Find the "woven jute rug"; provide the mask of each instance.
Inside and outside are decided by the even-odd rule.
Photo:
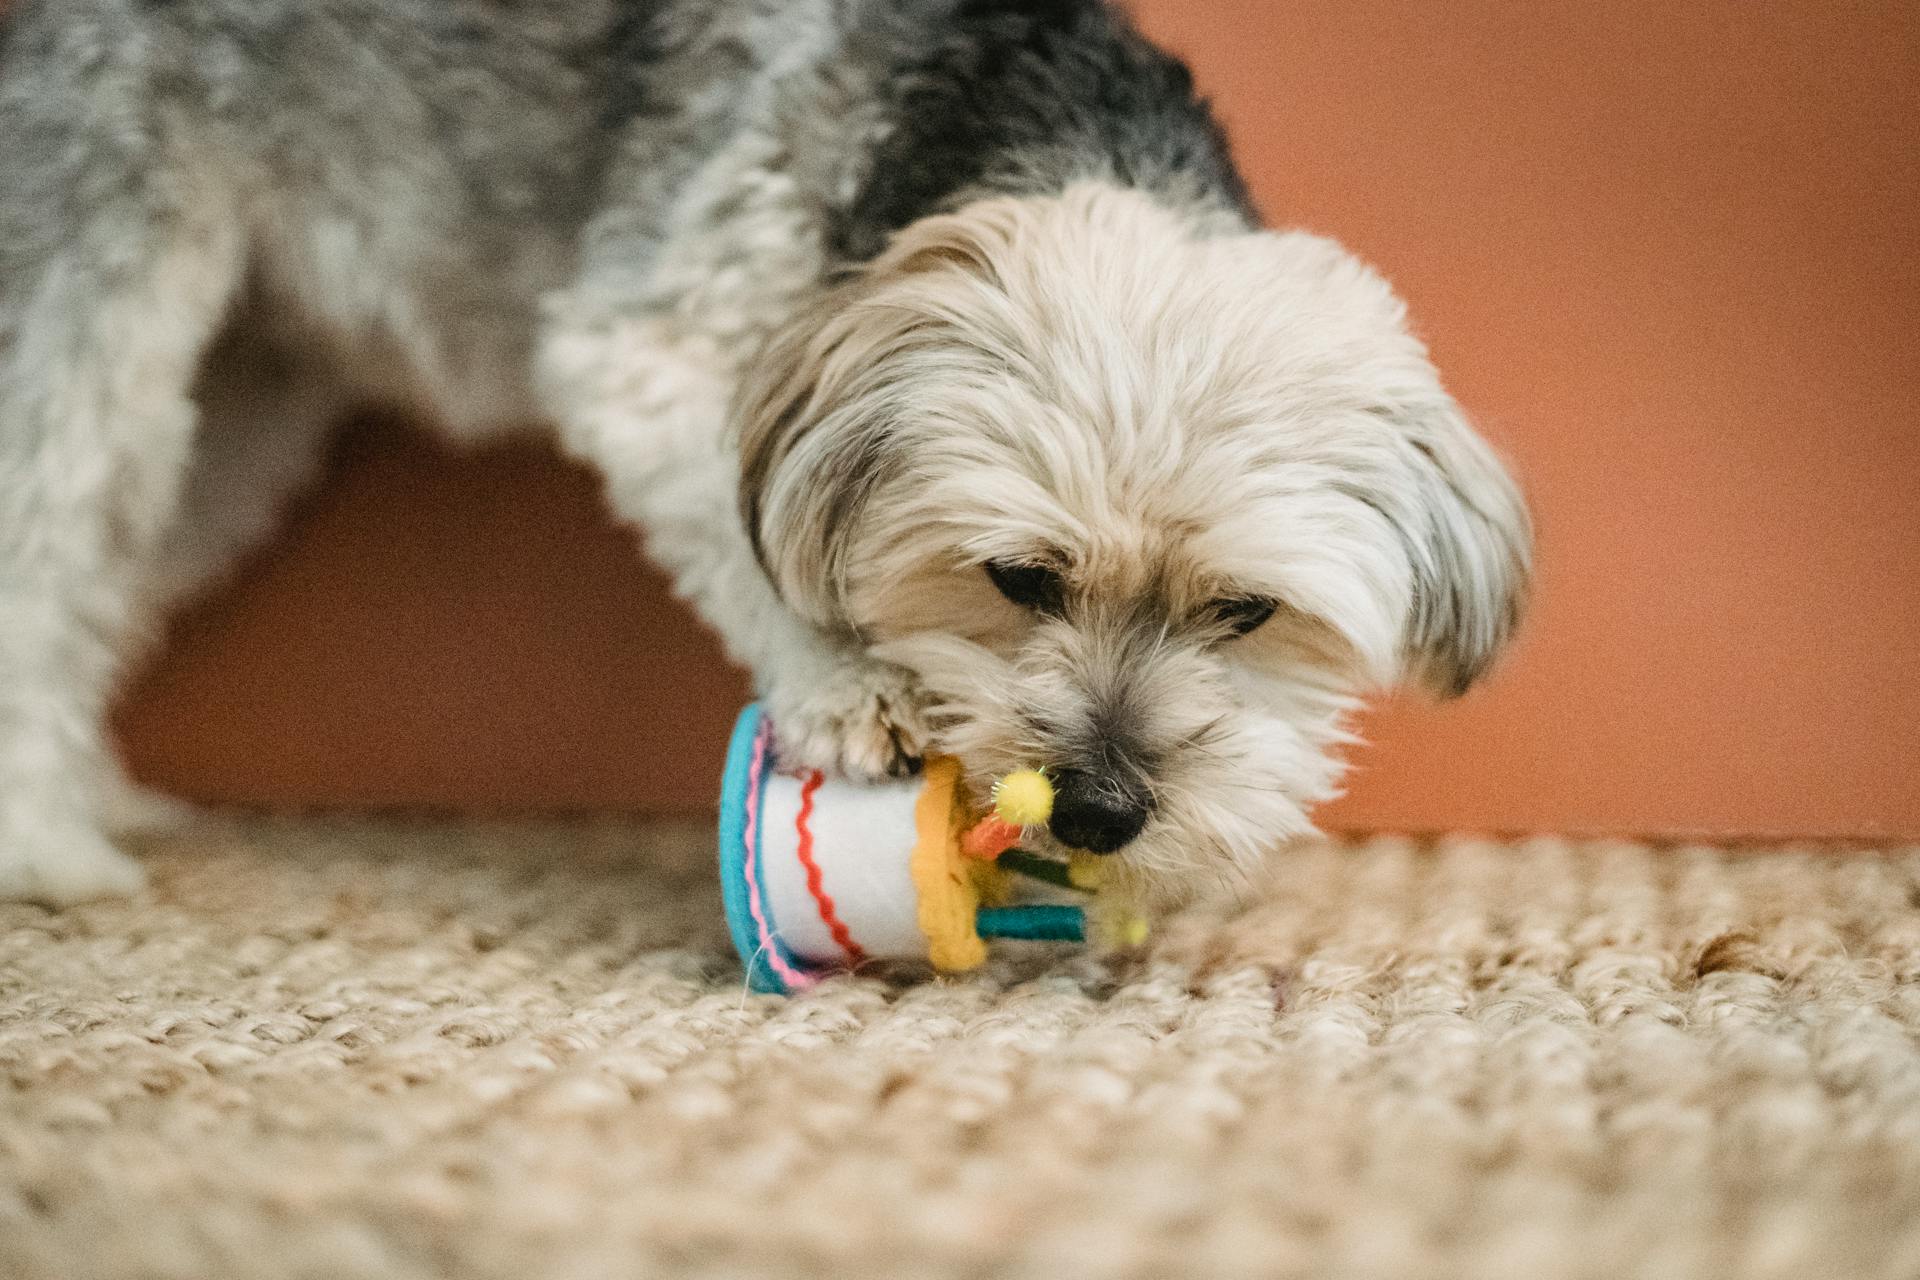
[[[907,984],[844,978],[796,1000],[746,994],[726,943],[705,827],[230,822],[151,845],[148,896],[61,913],[0,906],[0,1277],[64,1278],[828,1276],[1104,1277],[1245,1276],[1915,1278],[1920,1261],[1920,850],[1739,852],[1549,840],[1331,843],[1290,850],[1244,908],[1199,911],[1169,923],[1143,955],[1104,960],[1033,947],[968,980]]]

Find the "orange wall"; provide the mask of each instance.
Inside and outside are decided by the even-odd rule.
[[[1190,57],[1230,125],[1268,216],[1341,236],[1398,281],[1456,392],[1525,476],[1541,524],[1539,606],[1516,656],[1483,688],[1451,707],[1395,706],[1371,718],[1352,793],[1326,815],[1337,826],[1863,835],[1920,832],[1920,439],[1915,344],[1920,322],[1920,7],[1794,0],[1548,6],[1480,0],[1439,7],[1333,0],[1143,1],[1142,20]],[[143,775],[204,797],[259,802],[658,807],[705,805],[740,686],[596,509],[589,480],[530,448],[458,460],[374,426],[349,439],[337,484],[310,503],[298,532],[230,595],[195,612],[120,718],[130,755]]]

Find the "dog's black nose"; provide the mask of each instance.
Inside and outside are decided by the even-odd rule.
[[[1049,828],[1056,839],[1071,847],[1098,854],[1114,853],[1136,837],[1142,831],[1153,805],[1150,796],[1138,790],[1075,770],[1063,770],[1053,773],[1055,796]]]

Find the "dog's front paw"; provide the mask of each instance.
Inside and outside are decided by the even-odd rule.
[[[788,681],[770,691],[767,700],[783,763],[859,778],[903,777],[918,771],[930,738],[925,716],[926,699],[912,674],[902,668],[863,656],[850,658],[829,669],[824,678]]]
[[[141,867],[91,827],[78,823],[29,824],[14,822],[0,824],[0,900],[21,900],[59,907],[93,899],[129,895],[139,891],[146,879]]]

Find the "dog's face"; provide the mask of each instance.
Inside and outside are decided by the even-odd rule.
[[[1052,834],[1062,844],[1115,855],[1163,894],[1245,866],[1284,836],[1308,830],[1307,810],[1335,791],[1341,724],[1358,694],[1408,674],[1447,694],[1467,687],[1515,625],[1529,565],[1528,519],[1513,485],[1446,396],[1385,282],[1328,241],[1301,234],[1206,233],[1140,195],[1090,183],[1056,198],[993,199],[910,226],[883,257],[777,338],[744,390],[740,416],[744,510],[768,571],[792,606],[915,670],[934,699],[940,749],[961,757],[975,786],[1016,767],[1044,766],[1057,784]]]

